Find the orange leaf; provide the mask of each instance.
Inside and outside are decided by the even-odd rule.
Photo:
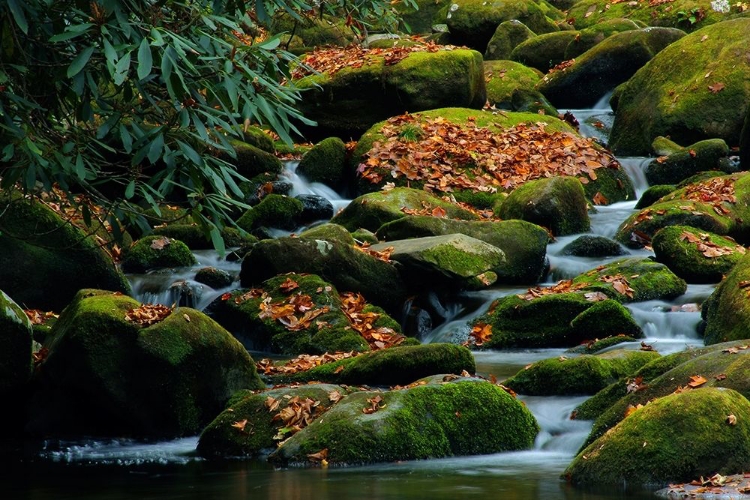
[[[720,82],[708,86],[708,88],[711,92],[715,94],[719,92],[725,88],[724,84]]]
[[[245,427],[248,422],[248,420],[247,419],[243,419],[243,420],[232,423],[231,426],[238,429],[240,431],[244,431]]]
[[[705,378],[699,375],[695,375],[690,377],[690,381],[687,385],[692,388],[696,388],[701,386],[705,384],[707,381]]]

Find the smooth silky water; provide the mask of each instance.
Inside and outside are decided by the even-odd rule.
[[[147,443],[125,439],[48,441],[0,454],[8,459],[2,470],[2,499],[25,498],[37,500],[58,499],[239,499],[252,498],[275,499],[410,498],[441,499],[469,498],[594,500],[620,498],[636,499],[655,498],[651,492],[608,487],[600,490],[583,490],[571,487],[560,477],[591,429],[591,422],[571,420],[570,413],[587,397],[520,397],[536,417],[541,429],[533,450],[487,455],[392,463],[356,467],[277,470],[260,460],[207,462],[194,455],[197,437]],[[699,304],[712,293],[713,285],[690,285],[688,292],[673,302],[653,301],[627,305],[646,334],[645,342],[664,355],[702,344],[695,330],[700,319]],[[173,272],[129,276],[137,300],[168,305],[183,303],[201,310],[222,293],[238,287],[239,283],[217,291],[191,280],[198,268],[212,265],[238,275],[241,265],[220,259],[211,251],[197,252],[198,266]],[[463,341],[468,337],[468,322],[486,311],[493,300],[506,295],[524,292],[526,288],[500,287],[487,290],[461,293],[448,302],[434,294],[430,298],[432,310],[437,312],[434,328],[422,337],[422,342]],[[565,349],[522,349],[475,352],[478,373],[503,380],[534,361],[563,355]],[[560,250],[577,236],[560,238],[547,248],[551,269],[547,284],[572,277],[616,258],[590,259],[560,255]],[[622,221],[634,212],[635,200],[598,208],[591,218],[591,234],[612,237]],[[349,201],[324,185],[308,183],[296,174],[296,162],[288,162],[284,176],[293,186],[293,195],[311,193],[329,198],[337,211]],[[605,139],[602,131],[611,125],[611,113],[603,103],[590,110],[572,110],[581,124],[582,133]],[[647,186],[642,172],[648,160],[643,158],[619,159],[634,183],[639,197]],[[616,346],[639,350],[640,341]],[[646,251],[630,251],[635,257],[652,255]]]

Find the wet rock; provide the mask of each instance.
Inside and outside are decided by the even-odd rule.
[[[574,59],[586,52],[609,37],[621,32],[639,29],[646,26],[639,24],[632,20],[623,18],[609,19],[579,31],[577,37],[569,43],[565,50],[564,56],[564,60]]]
[[[517,89],[524,89],[528,90],[533,89],[536,84],[542,77],[541,73],[516,62],[504,60],[496,61],[485,61],[484,66],[484,71],[487,82],[487,98],[489,103],[501,109],[512,109],[512,100],[513,92]]]
[[[526,40],[516,46],[511,53],[510,59],[540,71],[545,74],[552,68],[565,61],[565,51],[569,44],[580,34],[576,31],[559,31],[551,33],[541,34],[537,36]]]
[[[602,257],[626,255],[630,252],[622,248],[620,244],[606,237],[589,235],[583,235],[567,245],[560,251],[560,255],[568,255],[582,257]]]
[[[750,332],[747,327],[750,316],[750,309],[747,305],[747,292],[745,284],[750,277],[750,255],[745,255],[728,274],[705,303],[702,312],[705,323],[704,337],[707,344],[750,338]]]
[[[520,394],[541,396],[595,394],[620,378],[630,376],[641,367],[659,356],[657,352],[614,350],[603,354],[591,355],[586,354],[578,357],[568,358],[564,356],[539,361],[521,370],[517,374],[502,383]]]
[[[229,286],[234,282],[234,277],[227,271],[213,267],[206,267],[198,270],[194,278],[195,281],[202,283],[214,289],[224,288]]]
[[[334,208],[330,201],[322,196],[311,194],[301,194],[294,197],[302,203],[302,210],[297,219],[302,223],[311,222],[322,220],[329,220],[334,214]]]
[[[283,229],[292,230],[297,227],[304,208],[302,202],[295,198],[291,198],[275,194],[269,194],[263,198],[259,204],[247,211],[236,221],[238,226],[245,231],[250,232],[261,227],[271,227]]]
[[[199,250],[214,249],[213,241],[203,231],[198,225],[183,223],[173,223],[154,228],[153,234],[163,236],[183,242],[192,250]],[[241,232],[235,228],[225,227],[221,232],[226,247],[233,247],[245,244],[252,244],[258,240],[251,235]]]
[[[332,242],[337,242],[346,245],[355,245],[355,240],[353,235],[342,226],[334,223],[325,223],[306,230],[299,234],[299,237],[304,239],[321,240]]]
[[[146,236],[139,240],[129,249],[122,262],[122,268],[125,272],[134,273],[143,273],[149,270],[156,269],[191,266],[196,263],[195,257],[187,246],[181,241],[161,236]]]
[[[642,209],[647,208],[656,203],[659,199],[668,195],[675,191],[678,187],[675,185],[652,185],[642,194],[635,206],[636,209]]]
[[[497,60],[508,61],[514,48],[525,41],[537,35],[518,19],[512,19],[503,22],[498,25],[488,44],[484,54],[485,66],[485,73],[487,70],[487,62]],[[490,90],[488,85],[488,99]]]
[[[36,435],[62,434],[156,436],[173,436],[190,435],[200,430],[222,409],[232,393],[240,389],[257,389],[263,387],[252,360],[245,349],[231,335],[201,312],[187,308],[176,308],[162,320],[148,326],[141,326],[125,318],[142,305],[130,297],[97,290],[82,290],[64,311],[53,328],[48,355],[37,372],[38,389],[31,403],[31,420],[27,429]]]
[[[325,139],[317,144],[309,151],[304,155],[297,168],[296,172],[300,175],[304,177],[310,182],[317,182],[325,184],[333,189],[338,190],[344,187],[347,176],[345,169],[347,153],[345,144],[340,138],[335,137]]]
[[[709,477],[717,472],[725,474],[743,470],[750,459],[750,447],[747,437],[750,433],[750,403],[739,393],[730,389],[706,388],[669,395],[656,400],[635,411],[607,433],[581,451],[563,474],[572,483],[578,485],[620,485],[624,483],[641,486],[690,481],[701,476]],[[729,415],[733,416],[732,423],[728,423]]]
[[[673,153],[664,158],[656,159],[649,164],[645,171],[646,178],[649,184],[677,184],[702,171],[719,170],[722,165],[719,160],[727,158],[730,151],[725,141],[721,139],[710,139],[701,141]]]

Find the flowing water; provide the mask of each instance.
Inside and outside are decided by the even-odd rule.
[[[654,498],[650,492],[619,488],[594,491],[571,488],[559,477],[589,433],[591,422],[570,420],[571,413],[586,397],[522,397],[542,427],[533,450],[486,455],[341,468],[276,470],[261,461],[210,462],[194,456],[197,437],[147,443],[129,440],[100,440],[50,441],[30,450],[13,450],[17,454],[2,471],[2,498],[57,499],[118,499],[133,498],[188,499],[230,499],[261,498],[273,499],[408,498],[449,499],[462,498],[543,499],[593,500],[619,498]],[[687,293],[673,302],[651,301],[627,306],[648,337],[644,340],[664,355],[702,344],[695,330],[700,318],[699,305],[712,291],[712,285],[691,285]],[[202,309],[220,294],[239,286],[237,282],[224,289],[214,290],[193,280],[196,269],[208,266],[220,267],[237,276],[241,265],[217,258],[213,252],[196,252],[199,265],[174,272],[130,276],[137,299],[171,305],[176,303]],[[448,301],[435,295],[430,297],[432,311],[436,311],[436,326],[422,338],[423,342],[460,341],[468,337],[468,322],[487,310],[493,299],[526,290],[507,286],[487,290],[462,293]],[[564,349],[521,349],[474,353],[479,374],[498,376],[501,381],[534,361],[562,355]],[[576,237],[562,237],[547,247],[551,268],[549,283],[572,277],[612,259],[589,259],[559,255],[562,248]],[[623,220],[634,212],[635,200],[598,208],[592,216],[591,234],[612,237]],[[594,109],[574,111],[583,133],[604,139],[613,117],[605,105],[596,105]],[[295,174],[296,163],[289,163],[285,177],[293,184],[293,195],[311,193],[329,198],[337,211],[349,202],[321,184],[309,184]],[[640,196],[647,186],[642,172],[648,160],[641,158],[621,159]],[[618,346],[638,350],[640,342]],[[646,251],[630,251],[635,256],[651,255]]]

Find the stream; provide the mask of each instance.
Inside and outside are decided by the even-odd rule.
[[[48,441],[32,452],[13,450],[29,458],[2,464],[2,498],[115,500],[128,498],[195,499],[229,499],[262,498],[272,499],[409,498],[450,499],[460,498],[551,499],[588,500],[622,498],[655,498],[651,492],[608,488],[601,491],[573,489],[559,477],[586,438],[592,422],[570,420],[571,411],[587,397],[521,397],[542,427],[533,450],[474,456],[380,464],[363,467],[277,470],[260,461],[207,462],[193,455],[198,437],[147,443],[129,440],[98,440]],[[711,294],[713,285],[690,285],[686,294],[672,302],[652,301],[627,305],[648,337],[644,340],[663,355],[703,344],[695,331],[700,318],[697,305]],[[170,306],[175,303],[201,309],[221,294],[237,287],[238,283],[217,291],[191,280],[197,269],[211,265],[239,275],[240,264],[221,260],[211,251],[196,252],[198,266],[168,274],[129,275],[137,300]],[[434,296],[434,310],[441,313],[443,321],[420,339],[424,342],[456,341],[467,338],[469,321],[486,311],[493,299],[513,293],[522,293],[526,288],[500,287],[487,290],[461,293],[446,304]],[[475,352],[478,373],[484,375],[495,374],[501,381],[534,361],[562,355],[565,349],[525,349],[517,350]],[[560,250],[579,235],[561,238],[547,247],[551,270],[547,285],[571,277],[611,260],[561,256]],[[598,208],[591,218],[591,234],[612,237],[620,223],[634,211],[635,200]],[[295,174],[293,162],[285,175],[295,188],[292,194],[316,193],[331,200],[336,210],[346,205],[347,201],[325,186],[307,183]],[[600,128],[586,124],[598,121],[611,124],[612,116],[606,105],[601,104],[590,110],[573,110],[584,135],[602,136]],[[647,186],[642,172],[648,162],[643,158],[620,158],[640,196]],[[616,346],[638,350],[640,342]],[[647,256],[648,251],[633,251],[632,256]]]

